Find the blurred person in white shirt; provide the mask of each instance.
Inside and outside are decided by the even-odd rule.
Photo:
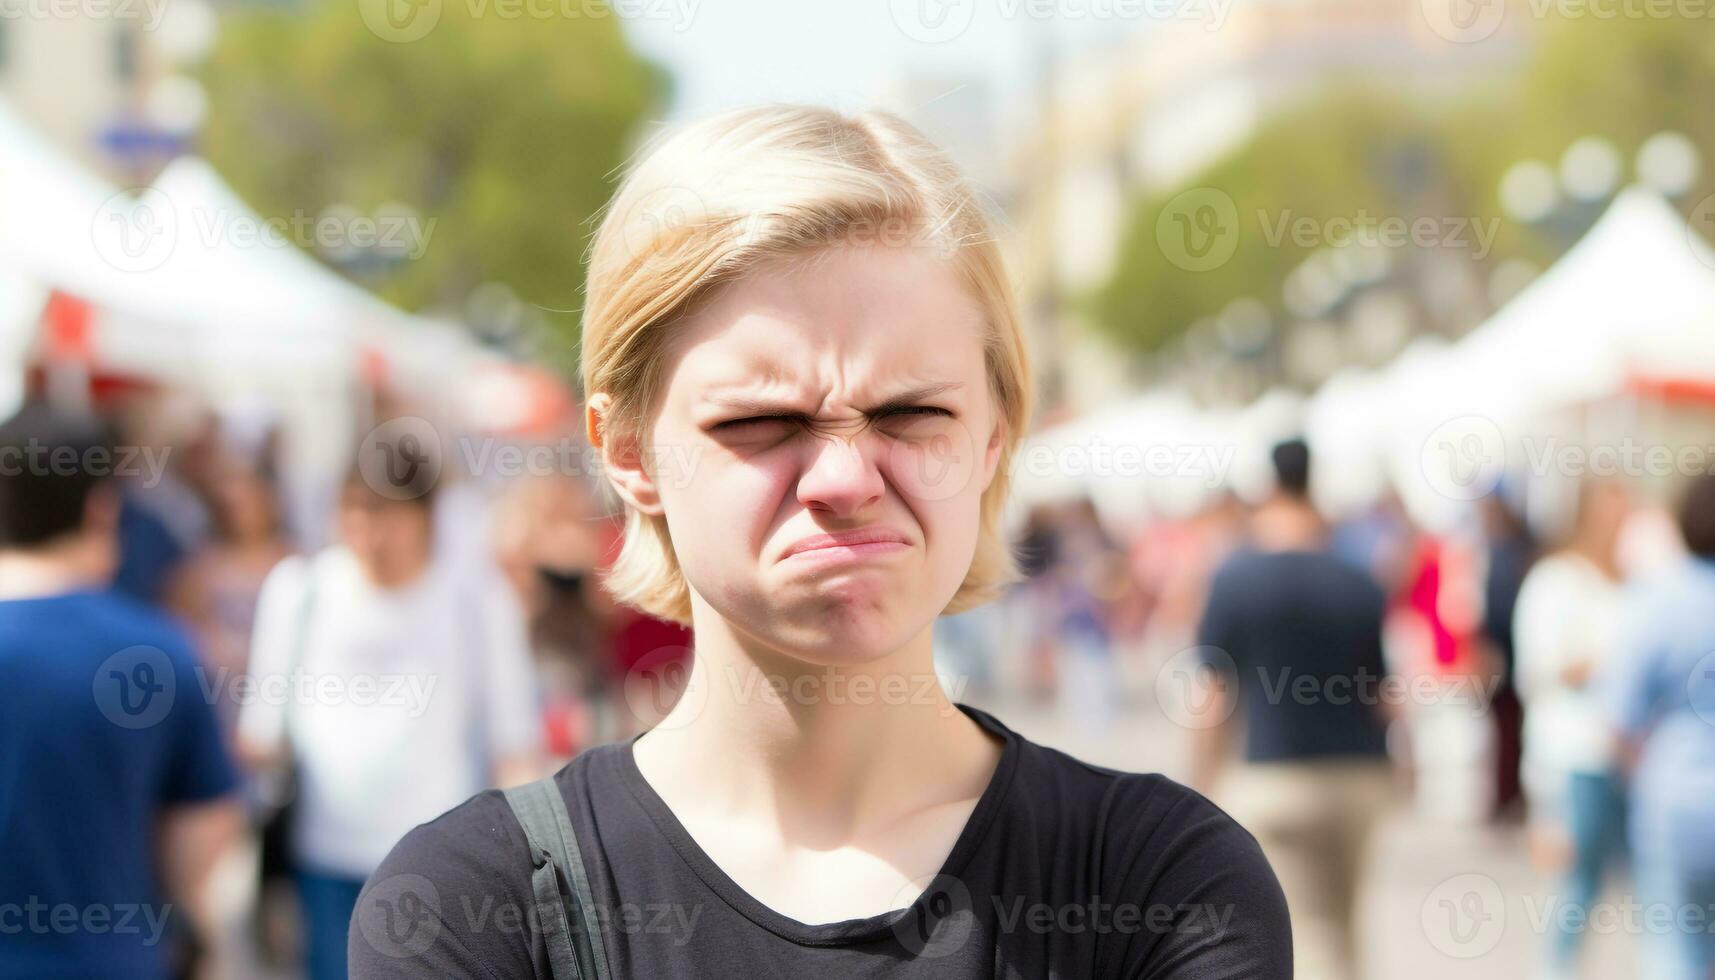
[[[346,976],[346,931],[361,885],[404,833],[488,787],[515,785],[541,774],[539,702],[520,604],[502,579],[435,556],[434,468],[411,465],[397,479],[391,466],[354,468],[343,485],[338,508],[338,542],[313,556],[288,558],[269,574],[261,593],[251,663],[252,693],[240,715],[240,737],[247,756],[260,762],[290,751],[298,769],[289,854],[303,915],[310,980]]]
[[[1618,543],[1631,507],[1630,493],[1622,482],[1590,481],[1580,487],[1573,526],[1564,546],[1535,563],[1520,588],[1514,623],[1518,687],[1525,706],[1522,777],[1530,809],[1530,835],[1538,858],[1561,874],[1559,911],[1551,924],[1548,977],[1574,977],[1582,927],[1582,916],[1597,898],[1605,869],[1624,852],[1624,796],[1617,774],[1614,746],[1602,709],[1601,696],[1589,682],[1618,645],[1623,585]]]

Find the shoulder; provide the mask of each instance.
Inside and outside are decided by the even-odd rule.
[[[1269,871],[1254,837],[1221,808],[1201,794],[1161,773],[1122,771],[1085,762],[1055,749],[1022,739],[1019,777],[1034,787],[1053,788],[1048,793],[1034,788],[1026,793],[1039,804],[1051,806],[1101,846],[1116,872],[1130,872],[1141,861],[1157,864],[1210,861],[1251,866],[1250,870]]]
[[[1291,941],[1287,904],[1277,878],[1255,837],[1223,810],[1201,794],[1162,774],[1126,772],[1088,764],[1058,751],[1026,741],[1019,777],[1041,779],[1048,791],[1026,791],[1032,807],[1053,809],[1057,816],[1053,837],[1060,843],[1078,841],[1093,875],[1100,900],[1114,903],[1114,915],[1129,914],[1141,924],[1125,945],[1126,975],[1193,977],[1217,976],[1279,978],[1290,977]]]
[[[332,559],[330,550],[312,555],[290,554],[275,563],[263,577],[260,594],[263,601],[301,595],[314,578],[324,577]]]
[[[1624,587],[1622,594],[1630,607],[1640,612],[1655,615],[1669,615],[1679,607],[1706,605],[1715,579],[1710,567],[1688,558],[1637,577]]]
[[[1256,573],[1258,569],[1266,563],[1267,559],[1266,555],[1248,546],[1240,546],[1225,557],[1216,568],[1213,579],[1217,583],[1224,583],[1242,579]]]
[[[1586,561],[1574,555],[1556,552],[1547,555],[1532,563],[1525,575],[1522,583],[1561,583],[1587,577],[1596,571]]]
[[[1372,574],[1361,566],[1329,549],[1323,548],[1293,555],[1312,571],[1304,577],[1306,581],[1331,583],[1339,593],[1372,603],[1385,601],[1385,593]]]
[[[499,790],[487,790],[405,834],[368,879],[358,897],[348,938],[348,956],[352,977],[379,978],[438,976],[489,978],[530,975],[531,865],[521,832]]]
[[[524,832],[502,790],[489,788],[431,820],[418,825],[401,838],[383,863],[383,871],[497,880],[511,875],[528,891],[531,868]],[[555,773],[553,779],[567,798],[569,811],[577,813],[576,799],[590,794],[592,773],[605,768],[606,758],[623,745],[611,744],[588,748]]]
[[[348,946],[355,977],[448,976],[498,978],[533,975],[544,954],[536,933],[531,855],[524,832],[502,790],[489,789],[405,833],[366,882],[355,913]],[[589,794],[592,768],[617,748],[611,744],[588,749],[554,774],[554,781],[566,795],[575,826],[581,797]],[[420,924],[415,932],[408,928],[407,916]]]
[[[196,665],[195,644],[188,630],[175,619],[151,605],[116,590],[93,593],[84,604],[82,612],[87,624],[123,640],[114,648],[143,646],[160,650],[180,670],[190,669]]]

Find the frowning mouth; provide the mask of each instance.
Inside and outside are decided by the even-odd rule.
[[[826,562],[843,562],[863,560],[903,551],[909,548],[909,543],[902,534],[885,528],[872,528],[856,531],[811,536],[796,542],[788,548],[783,560]]]
[[[907,550],[909,546],[901,542],[886,541],[849,545],[827,546],[798,551],[788,556],[785,560],[796,564],[813,565],[821,567],[867,562]]]

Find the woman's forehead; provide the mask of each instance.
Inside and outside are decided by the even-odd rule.
[[[957,373],[982,356],[984,320],[976,306],[959,291],[951,296],[923,295],[923,290],[912,296],[875,296],[856,301],[819,304],[774,302],[771,296],[746,303],[739,297],[706,309],[687,322],[681,347],[686,367],[705,383],[730,383],[735,376],[748,383],[767,382],[791,383],[822,374],[881,375]]]
[[[985,366],[981,342],[974,330],[967,338],[948,337],[937,343],[869,343],[847,344],[819,342],[813,331],[785,337],[778,342],[750,342],[728,333],[719,341],[700,344],[689,349],[676,374],[675,387],[683,386],[698,403],[733,406],[764,398],[820,397],[832,391],[855,398],[956,397],[961,390],[977,386]]]

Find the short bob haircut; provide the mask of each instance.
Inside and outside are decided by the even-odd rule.
[[[1032,411],[1030,365],[1014,298],[990,221],[953,163],[919,131],[893,114],[876,111],[847,115],[822,107],[772,104],[725,111],[656,137],[645,146],[606,209],[592,244],[581,344],[581,383],[586,397],[605,391],[613,401],[591,441],[635,443],[649,466],[648,425],[662,397],[663,370],[675,328],[723,287],[777,260],[809,259],[839,244],[899,243],[950,261],[986,320],[984,344],[993,406],[1005,430],[995,476],[982,497],[979,538],[968,574],[942,614],[952,614],[983,604],[1023,577],[1001,528],[1011,466]],[[617,601],[671,622],[691,624],[690,595],[663,519],[627,508],[623,545],[603,583]]]

